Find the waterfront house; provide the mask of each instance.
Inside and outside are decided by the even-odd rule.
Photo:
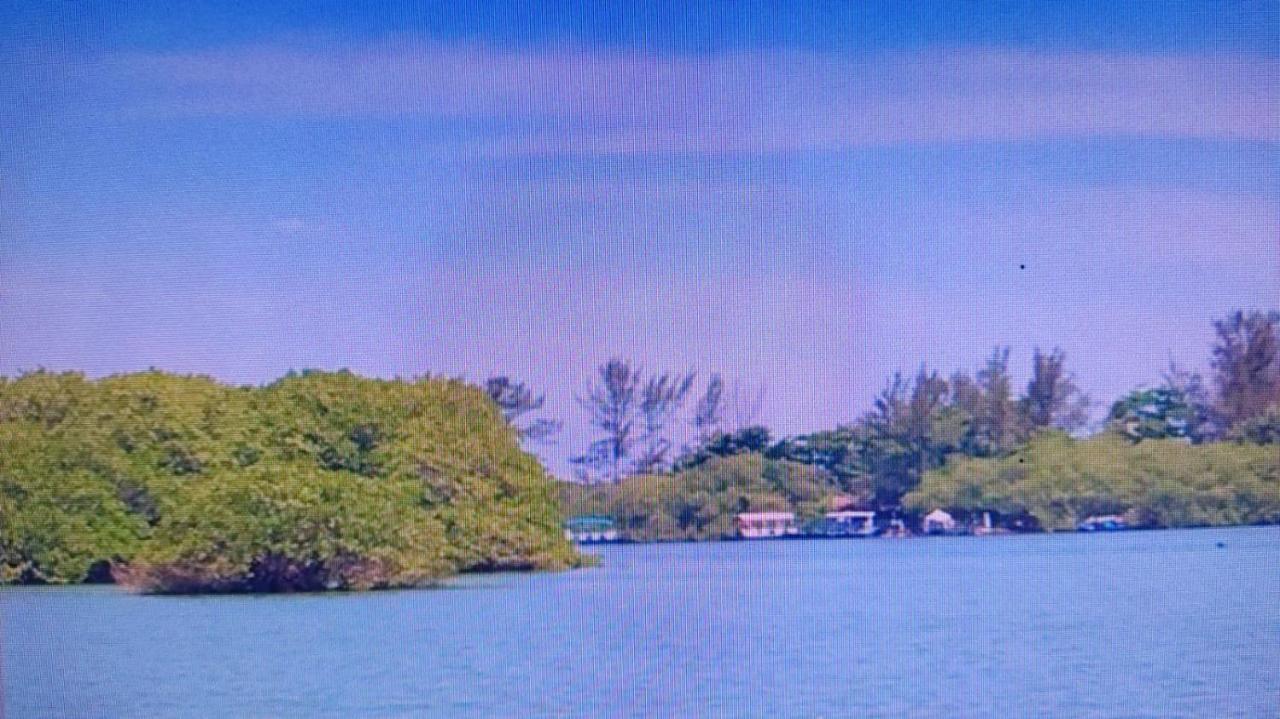
[[[875,511],[861,511],[847,510],[845,511],[829,512],[825,514],[825,533],[830,536],[869,536],[875,533]]]
[[[594,543],[618,541],[619,537],[614,520],[610,517],[599,515],[587,515],[569,518],[564,524],[565,538],[578,543]]]
[[[955,519],[948,513],[940,509],[935,509],[923,517],[922,524],[922,531],[926,534],[945,534],[954,533],[957,525]]]
[[[738,514],[736,518],[736,523],[739,536],[746,539],[771,538],[798,534],[794,513],[788,512],[758,512]]]

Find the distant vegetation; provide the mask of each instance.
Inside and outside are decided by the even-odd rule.
[[[1078,442],[1062,433],[1045,433],[1007,456],[996,458],[955,458],[942,469],[928,473],[920,487],[904,497],[907,509],[922,513],[939,506],[971,516],[988,510],[1007,518],[1030,516],[1044,529],[1071,529],[1088,516],[1124,514],[1132,527],[1172,527],[1280,523],[1280,447],[1226,442],[1196,445],[1163,438],[1135,443],[1113,434]]]
[[[562,490],[568,513],[576,515],[609,515],[617,521],[619,530],[628,538],[636,541],[721,539],[736,536],[735,514],[748,511],[797,511],[803,516],[820,516],[828,507],[827,500],[840,492],[832,476],[823,470],[782,460],[767,459],[757,452],[713,459],[679,473],[630,477],[616,484],[585,485],[576,483],[563,483]]]
[[[516,431],[481,390],[453,380],[385,381],[364,379],[346,372],[294,374],[262,388],[227,387],[210,379],[149,372],[88,381],[80,374],[35,372],[0,383],[0,579],[11,582],[70,582],[114,578],[144,591],[268,591],[376,588],[424,584],[458,571],[568,567],[578,559],[562,535],[554,486],[537,460],[519,449]]]
[[[147,372],[90,380],[77,373],[33,372],[0,381],[0,582],[71,582],[115,579],[142,591],[274,591],[415,586],[456,572],[567,567],[580,561],[559,529],[564,514],[610,514],[633,540],[712,539],[732,536],[737,512],[783,510],[814,518],[838,501],[911,521],[936,506],[970,519],[984,513],[1010,528],[1062,529],[1094,514],[1127,514],[1132,524],[1151,527],[1280,522],[1280,313],[1236,312],[1216,323],[1209,379],[1173,366],[1156,386],[1139,387],[1112,404],[1101,428],[1087,427],[1090,405],[1060,350],[1034,352],[1029,381],[1018,392],[1008,369],[1008,349],[997,348],[975,372],[893,374],[869,411],[855,421],[829,430],[779,439],[756,421],[764,394],[713,374],[700,387],[693,373],[648,372],[617,358],[603,364],[578,398],[597,434],[573,462],[578,482],[556,484],[519,442],[549,442],[562,425],[544,413],[544,396],[511,377],[491,377],[478,388],[456,380],[381,381],[341,372],[296,373],[263,387],[229,387],[208,378]]]
[[[645,447],[672,447],[672,442],[651,437],[671,426],[690,389],[689,375],[644,374],[631,363],[616,358],[602,366],[579,401],[587,408],[599,438],[577,460],[580,483],[563,489],[570,514],[610,514],[639,539],[705,539],[731,534],[732,513],[786,509],[805,515],[833,495],[843,495],[864,507],[909,520],[937,506],[970,518],[989,511],[997,522],[1019,528],[1064,529],[1093,514],[1128,513],[1132,524],[1151,527],[1280,522],[1280,313],[1235,312],[1216,323],[1210,379],[1172,365],[1158,385],[1138,388],[1113,403],[1101,428],[1088,432],[1090,400],[1080,389],[1062,351],[1035,351],[1029,380],[1020,393],[1013,386],[1006,348],[996,348],[977,372],[956,371],[948,376],[924,367],[910,375],[894,374],[867,413],[850,425],[775,441],[768,428],[748,422],[720,376],[712,375],[688,420],[696,440],[680,452],[654,454]],[[669,396],[652,390],[675,386],[681,390]],[[645,407],[657,408],[660,422],[648,418]]]

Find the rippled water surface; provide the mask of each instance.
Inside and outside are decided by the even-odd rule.
[[[169,598],[132,596],[111,588],[0,589],[4,718],[24,717],[869,717],[1271,717],[1280,715],[1280,527],[1080,535],[896,540],[847,540],[602,547],[603,567],[569,573],[470,577],[446,589],[357,595]]]

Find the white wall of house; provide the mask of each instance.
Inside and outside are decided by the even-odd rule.
[[[788,512],[764,512],[760,513],[744,513],[737,516],[738,531],[740,536],[747,539],[778,537],[796,533],[795,514]]]

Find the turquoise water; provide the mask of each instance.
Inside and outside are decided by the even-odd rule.
[[[615,546],[601,549],[603,567],[569,573],[472,577],[447,589],[350,595],[161,598],[132,596],[111,588],[5,589],[0,595],[5,718],[46,717],[1029,717],[1274,717],[1280,715],[1280,527],[1087,535]]]

